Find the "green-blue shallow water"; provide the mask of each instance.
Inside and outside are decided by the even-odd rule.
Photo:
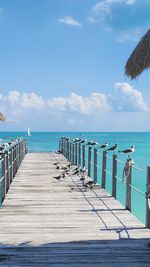
[[[6,140],[11,138],[22,137],[28,140],[29,151],[35,151],[39,152],[46,151],[53,151],[58,149],[58,141],[61,136],[68,136],[72,138],[77,137],[87,138],[89,140],[94,140],[102,144],[107,141],[110,145],[119,144],[119,151],[132,145],[136,145],[136,150],[132,157],[134,159],[135,165],[143,169],[143,171],[133,169],[133,180],[132,184],[144,193],[146,190],[146,166],[150,164],[150,133],[146,132],[147,133],[136,132],[138,133],[122,133],[124,132],[118,133],[105,132],[100,133],[96,132],[71,132],[67,133],[63,132],[33,132],[29,138],[26,132],[1,132],[0,137],[1,139],[5,138]],[[132,189],[132,213],[136,216],[143,222],[145,222],[145,208],[146,204],[145,197]],[[118,180],[117,183],[117,198],[121,203],[125,204],[125,185]],[[111,177],[108,173],[106,183],[106,187],[107,191],[111,192]],[[120,162],[118,165],[118,177],[122,177],[123,166]],[[108,158],[107,165],[107,170],[111,172],[112,170],[112,162]],[[98,172],[98,181],[101,185],[101,171],[99,167]],[[119,160],[123,161],[127,160],[125,155],[119,155]],[[101,155],[98,155],[98,164],[101,168]],[[98,152],[101,154],[101,151]],[[111,152],[108,154],[111,155]]]

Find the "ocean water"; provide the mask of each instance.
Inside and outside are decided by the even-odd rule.
[[[143,133],[139,132],[133,133],[126,132],[126,133],[120,132],[115,133],[107,132],[71,132],[33,132],[29,138],[26,132],[0,132],[0,138],[5,140],[20,137],[27,139],[28,143],[29,152],[43,152],[54,151],[58,149],[58,144],[60,136],[67,136],[71,138],[79,137],[97,141],[99,144],[103,144],[104,142],[108,141],[109,145],[111,146],[118,142],[119,146],[119,150],[125,149],[132,145],[136,145],[136,150],[132,156],[136,166],[141,169],[133,168],[132,185],[144,193],[146,192],[146,171],[147,165],[150,165],[150,132]],[[145,213],[146,201],[145,196],[141,194],[132,189],[132,213],[137,217],[143,222],[145,223]],[[118,178],[117,182],[117,199],[125,206],[125,191],[126,187]],[[98,181],[101,185],[101,175],[102,155],[101,150],[99,150],[98,159]],[[106,190],[111,193],[112,185],[112,181],[111,176],[107,172],[106,185]],[[118,172],[117,176],[122,180],[122,173],[124,164],[118,162]],[[107,161],[107,171],[112,173],[112,160],[108,158]],[[127,156],[125,155],[118,155],[118,159],[125,163]],[[110,151],[109,156],[113,155]],[[93,167],[92,169],[92,177],[93,175]]]

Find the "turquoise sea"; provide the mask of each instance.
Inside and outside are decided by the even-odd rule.
[[[34,152],[50,151],[54,151],[58,149],[58,141],[61,136],[67,136],[72,138],[79,137],[97,141],[99,144],[103,144],[104,142],[108,141],[109,145],[111,146],[118,142],[119,146],[119,151],[132,145],[136,145],[136,150],[132,156],[136,166],[140,168],[140,169],[133,168],[133,176],[132,185],[137,188],[145,194],[146,188],[146,169],[147,165],[150,165],[150,133],[146,132],[145,133],[139,132],[132,133],[128,132],[111,132],[75,132],[32,132],[32,136],[28,137],[26,132],[0,132],[0,139],[10,139],[18,137],[22,137],[28,140],[29,151]],[[143,222],[145,222],[145,209],[146,203],[144,195],[141,194],[132,189],[132,213],[136,216]],[[123,204],[125,204],[125,185],[118,179],[117,182],[117,199]],[[108,173],[112,171],[112,161],[108,157],[107,164],[107,172],[108,170],[106,186],[107,191],[111,192],[111,175]],[[101,152],[103,152],[99,150],[98,161],[99,168],[98,169],[98,181],[101,185],[101,165],[102,161]],[[118,163],[118,178],[119,178],[122,179],[122,173],[124,165],[122,163]],[[118,155],[119,160],[125,163],[127,156],[123,155]],[[113,155],[110,151],[109,156]]]

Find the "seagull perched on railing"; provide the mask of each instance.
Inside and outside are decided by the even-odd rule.
[[[134,153],[136,147],[134,146],[132,146],[128,148],[121,151],[118,151],[119,153],[128,154],[129,157],[131,153]]]
[[[86,145],[90,146],[94,146],[98,145],[98,143],[92,140],[93,141],[89,141]]]
[[[81,139],[80,144],[82,144],[86,142],[88,141],[85,139],[83,140],[82,141]]]
[[[76,138],[75,137],[74,142],[80,142],[81,140],[81,138]]]
[[[115,145],[107,149],[106,151],[111,151],[115,152],[118,148],[118,144],[115,144]]]
[[[99,148],[104,149],[107,147],[108,147],[108,142],[105,142],[104,144],[99,147]]]

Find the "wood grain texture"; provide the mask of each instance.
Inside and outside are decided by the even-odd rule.
[[[78,176],[69,176],[60,181],[52,178],[62,172],[56,169],[53,163],[59,161],[65,162],[63,156],[52,153],[29,153],[25,157],[16,176],[12,183],[2,207],[0,210],[0,266],[56,266],[73,267],[77,266],[96,267],[100,266],[109,267],[122,267],[126,266],[131,267],[146,267],[150,266],[150,231],[128,211],[124,209],[122,205],[97,185],[92,190],[83,188]]]

